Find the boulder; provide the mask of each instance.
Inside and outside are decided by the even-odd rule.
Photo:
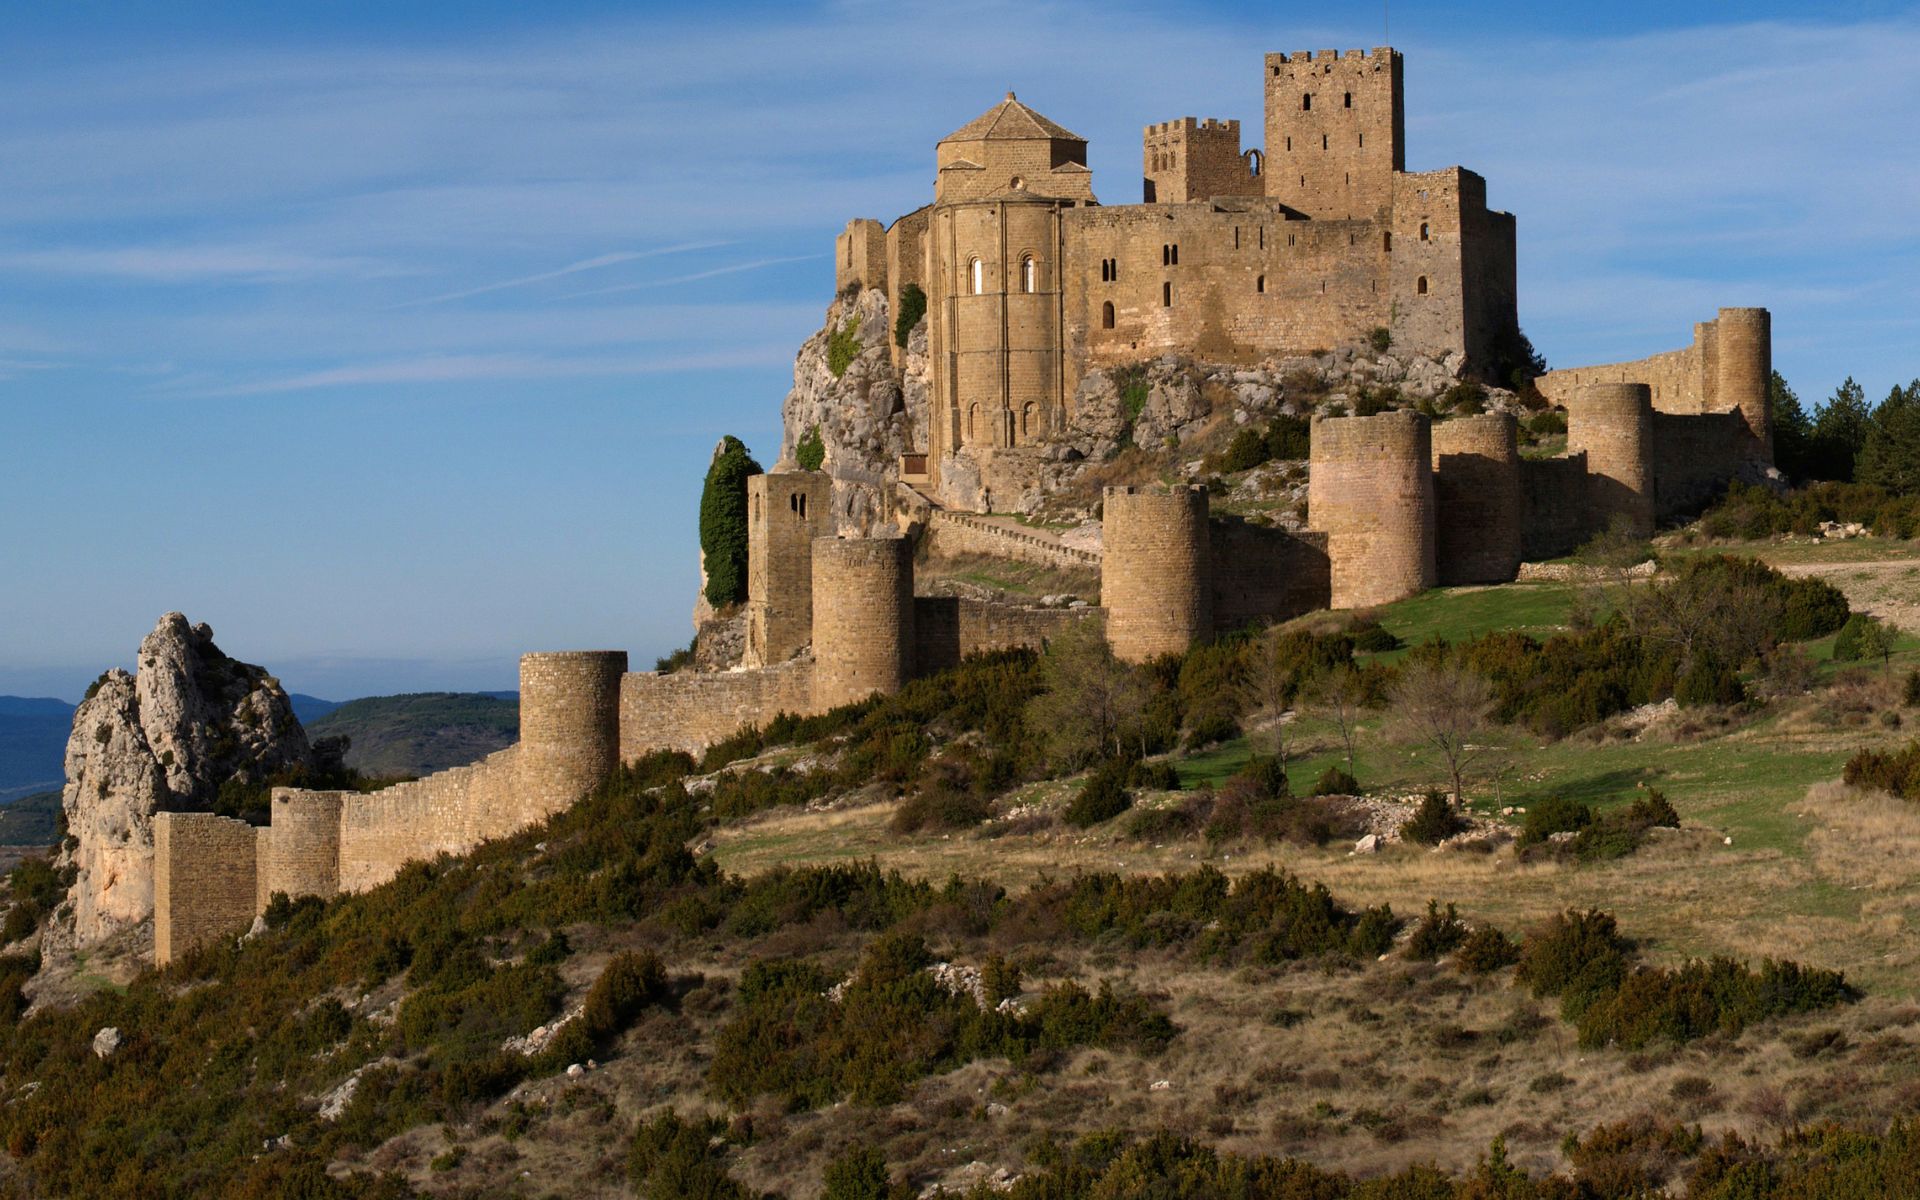
[[[112,1056],[122,1044],[122,1036],[117,1027],[108,1026],[99,1030],[92,1040],[92,1049],[97,1058],[104,1060]]]

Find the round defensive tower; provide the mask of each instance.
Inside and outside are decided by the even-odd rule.
[[[874,538],[860,539],[817,538],[812,544],[812,583],[814,675],[812,693],[817,711],[857,701],[874,694],[896,692],[908,681],[913,663],[913,579],[910,542],[905,539]]]
[[[1202,488],[1178,488],[1165,492],[1110,486],[1103,494],[1101,592],[1108,641],[1116,657],[1137,663],[1166,653],[1182,653],[1213,635],[1208,493]]]
[[[520,782],[520,807],[525,818],[531,820],[566,808],[611,777],[619,762],[619,698],[621,677],[627,672],[628,657],[625,651],[573,651],[523,654],[520,667],[520,736],[515,758]]]
[[[1717,318],[1716,408],[1735,408],[1743,414],[1764,455],[1764,461],[1772,462],[1772,445],[1770,408],[1771,362],[1771,315],[1765,308],[1721,308]]]
[[[259,866],[265,877],[259,890],[266,897],[280,891],[290,898],[312,895],[330,899],[339,892],[342,793],[275,788],[270,802],[270,825],[262,845],[266,851]]]
[[[1388,603],[1436,586],[1435,515],[1431,427],[1427,417],[1407,409],[1365,417],[1316,418],[1312,426],[1308,516],[1311,529],[1329,534],[1332,609],[1356,608]]]
[[[1436,508],[1436,561],[1438,580],[1443,585],[1508,582],[1515,578],[1523,555],[1523,501],[1515,418],[1509,413],[1491,413],[1448,420],[1431,427]]]
[[[1655,510],[1651,391],[1649,385],[1640,383],[1591,383],[1580,390],[1568,405],[1568,453],[1586,452],[1588,466],[1590,523],[1596,533],[1622,517],[1639,537],[1653,533]]]

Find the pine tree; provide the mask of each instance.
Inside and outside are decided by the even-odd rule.
[[[1814,422],[1815,461],[1814,478],[1830,480],[1853,480],[1856,459],[1865,442],[1871,423],[1871,412],[1865,400],[1863,388],[1849,376],[1816,414]]]
[[[1773,371],[1770,383],[1770,410],[1773,435],[1775,464],[1791,479],[1797,481],[1809,478],[1815,465],[1813,424],[1797,395],[1778,371]]]
[[[1903,388],[1896,386],[1876,410],[1857,461],[1856,478],[1861,483],[1876,484],[1896,494],[1920,496],[1920,378]]]

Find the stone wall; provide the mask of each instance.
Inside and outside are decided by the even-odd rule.
[[[1204,488],[1181,488],[1165,493],[1127,487],[1108,487],[1103,494],[1103,548],[1101,594],[1107,613],[1107,638],[1116,656],[1134,662],[1170,653],[1180,653],[1212,636],[1214,625],[1207,493]]]
[[[1438,581],[1443,585],[1508,582],[1514,578],[1523,556],[1523,505],[1515,419],[1508,413],[1494,413],[1447,420],[1431,427],[1437,528],[1435,538]]]
[[[835,291],[842,292],[854,287],[885,289],[887,282],[887,239],[885,230],[879,221],[862,218],[849,221],[845,230],[835,239]]]
[[[1663,521],[1688,518],[1700,512],[1725,491],[1729,480],[1740,477],[1753,463],[1750,432],[1743,415],[1736,412],[1683,415],[1656,412],[1652,414],[1653,469],[1656,519]]]
[[[275,892],[294,897],[312,895],[331,899],[340,889],[342,811],[346,797],[354,793],[274,788],[270,805],[270,825],[259,830],[258,870],[261,908]]]
[[[1606,529],[1614,520],[1622,520],[1639,537],[1652,535],[1655,519],[1653,429],[1649,386],[1643,383],[1594,383],[1581,387],[1568,411],[1568,452],[1585,455],[1589,477],[1590,529]]]
[[[1588,472],[1584,453],[1547,459],[1524,459],[1519,463],[1523,510],[1523,554],[1526,561],[1539,561],[1568,555],[1590,536]]]
[[[1242,156],[1240,121],[1186,117],[1145,127],[1143,138],[1144,203],[1185,203],[1229,196],[1261,196],[1264,182],[1251,168],[1257,157]]]
[[[1389,603],[1434,586],[1437,581],[1435,549],[1435,511],[1429,422],[1424,416],[1406,409],[1368,417],[1316,418],[1312,426],[1308,513],[1310,528],[1330,535],[1332,608],[1357,608]]]
[[[162,812],[154,815],[155,963],[162,967],[198,947],[246,931],[256,913],[257,834],[244,822],[211,814]]]
[[[1105,612],[1096,608],[1068,609],[1013,606],[953,597],[915,596],[913,626],[916,673],[925,674],[954,667],[970,654],[1025,647],[1040,649],[1065,630],[1087,620],[1101,621]]]
[[[747,479],[749,532],[748,573],[748,635],[744,664],[762,666],[785,661],[810,643],[812,634],[812,540],[833,531],[832,499],[833,481],[825,472],[778,470]]]
[[[1236,517],[1214,518],[1209,530],[1213,623],[1216,634],[1225,634],[1251,625],[1283,620],[1330,606],[1331,572],[1327,535],[1252,525]]]
[[[805,714],[813,712],[814,659],[805,656],[764,668],[724,672],[630,673],[622,679],[619,710],[621,758],[629,761],[655,750],[677,750],[697,755],[707,747],[747,727],[763,725],[782,712]]]
[[[898,691],[912,674],[914,649],[912,545],[904,539],[820,539],[814,542],[814,711],[824,711],[871,695]]]
[[[474,831],[484,837],[500,831],[498,824],[515,829],[566,807],[605,781],[619,764],[619,695],[629,658],[624,650],[523,654],[520,667],[520,739],[516,753],[520,773],[518,804],[497,813],[495,827]]]
[[[1535,384],[1551,402],[1568,408],[1570,421],[1583,391],[1593,383],[1642,383],[1648,386],[1654,412],[1681,415],[1739,412],[1748,437],[1741,452],[1752,460],[1771,462],[1771,424],[1770,409],[1771,349],[1770,314],[1763,308],[1721,308],[1715,320],[1695,324],[1693,343],[1685,349],[1657,354],[1641,360],[1557,370],[1540,377]]]
[[[1366,53],[1359,50],[1277,53],[1265,57],[1266,195],[1314,219],[1353,219],[1381,213],[1392,203],[1392,174],[1405,170],[1405,146],[1402,55],[1382,46]]]
[[[1102,556],[1097,552],[1064,545],[1055,540],[1009,528],[974,515],[947,510],[931,510],[925,546],[929,553],[952,556],[974,554],[1064,568],[1098,567]]]
[[[520,772],[525,741],[472,764],[366,794],[350,793],[341,795],[338,888],[346,892],[364,891],[391,879],[408,861],[429,860],[441,853],[458,854],[486,838],[509,834],[528,823]]]

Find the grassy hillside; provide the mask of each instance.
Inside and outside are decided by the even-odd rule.
[[[0,846],[19,846],[44,847],[52,845],[56,838],[58,816],[61,804],[60,790],[49,790],[24,797],[0,808]]]
[[[346,764],[370,776],[422,775],[472,762],[513,743],[518,732],[518,701],[495,694],[471,693],[419,693],[348,701],[305,726],[310,738],[346,735],[352,741]]]

